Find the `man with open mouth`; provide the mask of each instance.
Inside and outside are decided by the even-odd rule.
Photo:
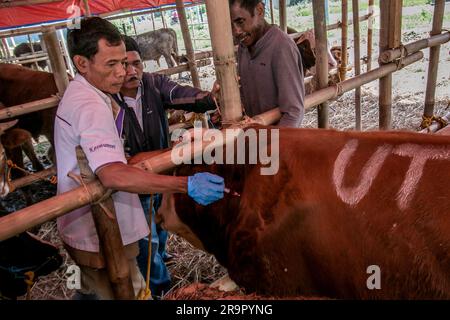
[[[238,56],[238,71],[240,78],[240,87],[242,101],[246,114],[251,117],[279,106],[282,116],[278,125],[285,127],[299,127],[302,121],[304,113],[304,97],[305,93],[301,55],[293,40],[291,39],[275,25],[270,25],[264,18],[265,7],[262,0],[229,0],[233,35],[239,43]]]

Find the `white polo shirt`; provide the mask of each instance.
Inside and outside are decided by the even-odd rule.
[[[57,160],[58,186],[57,190],[58,194],[80,187],[77,183],[66,175],[70,172],[79,173],[75,150],[76,146],[80,145],[86,154],[90,167],[94,172],[102,165],[113,162],[127,163],[124,153],[123,146],[118,134],[113,116],[110,97],[94,87],[78,73],[70,83],[59,105],[55,122],[55,148]],[[99,252],[99,242],[89,205],[85,206],[63,216],[57,219],[58,229],[63,241],[73,248],[93,252]],[[128,245],[141,239],[148,235],[149,230],[138,195],[124,192],[117,192],[112,195],[116,212],[119,227],[124,245]]]
[[[143,131],[143,125],[142,108],[142,104],[141,87],[139,87],[137,93],[136,98],[132,98],[127,96],[124,96],[124,100],[127,104],[129,107],[133,109],[135,113],[141,128]]]

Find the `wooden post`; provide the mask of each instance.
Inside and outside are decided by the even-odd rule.
[[[167,28],[166,19],[165,21],[164,11],[160,11],[162,21],[164,29],[165,28]]]
[[[34,56],[35,52],[33,44],[31,37],[31,35],[29,34],[27,35],[29,46],[30,44],[31,54],[33,54]],[[39,71],[39,67],[37,62],[35,60],[34,65],[37,71],[38,69]]]
[[[43,32],[43,37],[49,58],[56,85],[58,89],[59,95],[62,97],[63,94],[68,85],[69,81],[66,68],[61,51],[55,28],[51,27],[49,28],[45,28]]]
[[[206,5],[211,42],[214,53],[214,61],[217,79],[221,87],[220,94],[220,106],[222,115],[224,122],[232,122],[239,121],[242,117],[242,110],[236,65],[236,61],[232,36],[230,12],[229,5],[227,0],[206,0]]]
[[[176,7],[181,28],[184,42],[186,50],[186,54],[188,59],[188,63],[194,87],[201,88],[197,67],[195,57],[195,55],[189,30],[189,26],[187,21],[185,9],[183,0],[176,0]]]
[[[316,75],[317,87],[319,90],[328,86],[328,57],[327,52],[328,50],[326,25],[325,16],[325,8],[323,0],[313,0],[314,29],[316,41]],[[329,124],[328,103],[324,102],[318,106],[318,124],[319,128],[327,128]]]
[[[436,84],[439,61],[440,45],[430,48],[430,52],[428,74],[426,90],[425,101],[424,116],[428,117],[432,117],[434,113],[435,95]],[[430,34],[432,36],[440,34],[442,30],[443,19],[445,8],[445,0],[436,0],[434,9],[433,22],[432,30]]]
[[[279,0],[279,14],[280,24],[280,28],[283,32],[287,33],[287,17],[286,4],[286,0]]]
[[[361,71],[360,48],[360,37],[359,14],[359,5],[358,0],[352,0],[353,21],[354,21],[353,27],[354,35],[354,64],[355,76],[360,75]],[[357,87],[355,90],[355,130],[361,130],[361,87]]]
[[[414,53],[425,48],[438,46],[447,42],[450,41],[450,32],[446,32],[436,35],[430,37],[406,44],[403,48],[398,48],[385,51],[380,55],[379,59],[380,63],[389,63],[401,57],[404,52],[407,55]]]
[[[373,42],[373,38],[374,12],[374,0],[369,0],[368,7],[369,13],[368,11],[369,16],[368,23],[367,46],[367,71],[370,71],[372,66],[372,58]]]
[[[100,252],[103,256],[105,263],[107,272],[115,299],[124,300],[131,300],[135,298],[133,286],[131,281],[129,264],[125,255],[123,244],[120,232],[113,201],[110,195],[101,201],[102,205],[96,204],[91,204],[91,210],[99,241]],[[77,159],[80,170],[80,176],[84,185],[95,180],[96,177],[89,166],[86,156],[82,149],[78,146],[76,150]]]
[[[64,58],[66,65],[67,66],[72,77],[76,76],[75,75],[75,73],[71,58],[70,58],[66,40],[62,30],[60,29],[58,30],[59,38],[59,39],[62,45],[62,47]]]
[[[270,8],[269,8],[270,10],[271,24],[275,24],[274,15],[274,11],[273,0],[270,0]]]
[[[380,22],[381,27],[380,34],[380,55],[386,50],[399,47],[401,38],[401,20],[402,0],[380,0],[380,9],[381,13]],[[385,77],[381,78],[379,82],[379,128],[383,130],[389,130],[391,127],[391,120],[392,116],[391,112],[392,98],[392,75],[390,74]]]
[[[91,13],[88,1],[90,0],[83,0],[83,3],[85,11],[85,15],[86,17],[90,17],[91,15]]]
[[[153,28],[153,32],[156,28],[155,27],[155,23],[154,14],[152,11],[151,16],[152,24]]]
[[[344,81],[346,79],[347,65],[347,49],[348,43],[347,45],[348,33],[348,0],[342,0],[342,9],[341,36],[341,64],[339,68],[341,81]]]
[[[135,35],[137,35],[137,33],[135,21],[134,16],[132,16],[131,19],[132,22]]]

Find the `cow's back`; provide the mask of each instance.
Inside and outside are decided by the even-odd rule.
[[[177,38],[175,30],[168,28],[159,29],[141,34],[134,37],[141,51],[143,61],[144,60],[157,60],[160,56],[165,54],[169,56],[173,53],[178,56],[178,51]]]
[[[18,65],[10,64],[0,64],[0,99],[5,106],[9,107],[25,103],[50,97],[58,92],[54,79],[53,74],[47,72],[37,71],[22,67]],[[54,118],[56,113],[56,106],[55,108],[38,111],[20,117],[20,126],[30,131],[34,137],[42,132],[43,129],[49,133],[52,131]]]
[[[390,133],[340,133],[325,130],[281,129],[280,134],[280,166],[278,174],[273,176],[260,176],[260,165],[237,165],[185,166],[178,171],[179,175],[188,175],[195,171],[210,171],[223,176],[227,187],[239,193],[241,197],[226,194],[224,199],[207,207],[197,205],[185,195],[176,195],[176,210],[182,221],[192,229],[207,250],[215,254],[221,264],[228,268],[231,278],[248,290],[277,295],[323,295],[339,298],[450,298],[450,189],[447,184],[450,179],[450,138],[398,132]],[[381,268],[381,290],[367,289],[368,268],[375,265]],[[436,158],[423,161],[429,152],[435,152]],[[413,158],[422,152],[423,156]]]

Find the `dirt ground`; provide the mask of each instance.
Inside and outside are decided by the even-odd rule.
[[[202,287],[195,287],[195,283],[211,283],[225,274],[225,270],[218,264],[213,256],[195,249],[179,237],[171,234],[168,244],[168,251],[177,255],[176,262],[169,267],[173,280],[173,287],[168,293],[170,298],[187,297],[182,294],[193,295],[197,299],[202,298],[192,292],[192,288],[202,289],[205,294],[209,290]],[[393,75],[392,129],[405,130],[416,131],[421,122],[421,116],[423,111],[428,65],[429,50],[423,50],[425,58],[407,67]],[[34,287],[32,291],[32,299],[70,299],[75,291],[67,289],[65,272],[68,266],[73,263],[63,248],[57,233],[55,222],[47,222],[40,228],[39,235],[44,239],[52,242],[59,247],[65,258],[64,265],[56,272],[40,280]],[[436,102],[435,115],[443,116],[450,111],[450,43],[441,46],[439,70],[436,91]],[[329,104],[330,108],[330,127],[341,130],[353,130],[355,121],[354,108],[354,92],[347,92]],[[362,124],[363,130],[376,130],[378,126],[378,80],[362,86]],[[55,186],[43,181],[29,187],[35,203],[55,194],[56,190]],[[24,208],[26,204],[21,191],[16,191],[1,201],[6,210],[10,212]],[[421,27],[410,30],[405,30],[403,34],[403,43],[411,42],[428,36],[429,27]],[[200,75],[202,88],[209,90],[215,79],[214,67],[210,66],[200,69]],[[303,123],[303,127],[317,127],[317,113],[314,108],[306,111]],[[44,163],[49,164],[45,156],[45,150],[49,147],[46,141],[37,144],[38,155]],[[362,37],[362,52],[361,57],[365,55],[366,38]],[[174,292],[177,288],[193,285],[185,292]],[[329,42],[337,44],[338,35],[336,31]],[[374,49],[378,46],[378,35],[375,31],[374,38]],[[374,52],[373,63],[373,68],[377,67],[376,60],[378,54]],[[151,70],[157,65],[147,62],[147,70]],[[190,80],[185,78],[178,81],[183,84],[190,84]],[[447,12],[450,7],[447,3]],[[350,41],[349,46],[354,46]],[[179,80],[174,76],[173,80]],[[209,293],[214,297],[215,293]]]

